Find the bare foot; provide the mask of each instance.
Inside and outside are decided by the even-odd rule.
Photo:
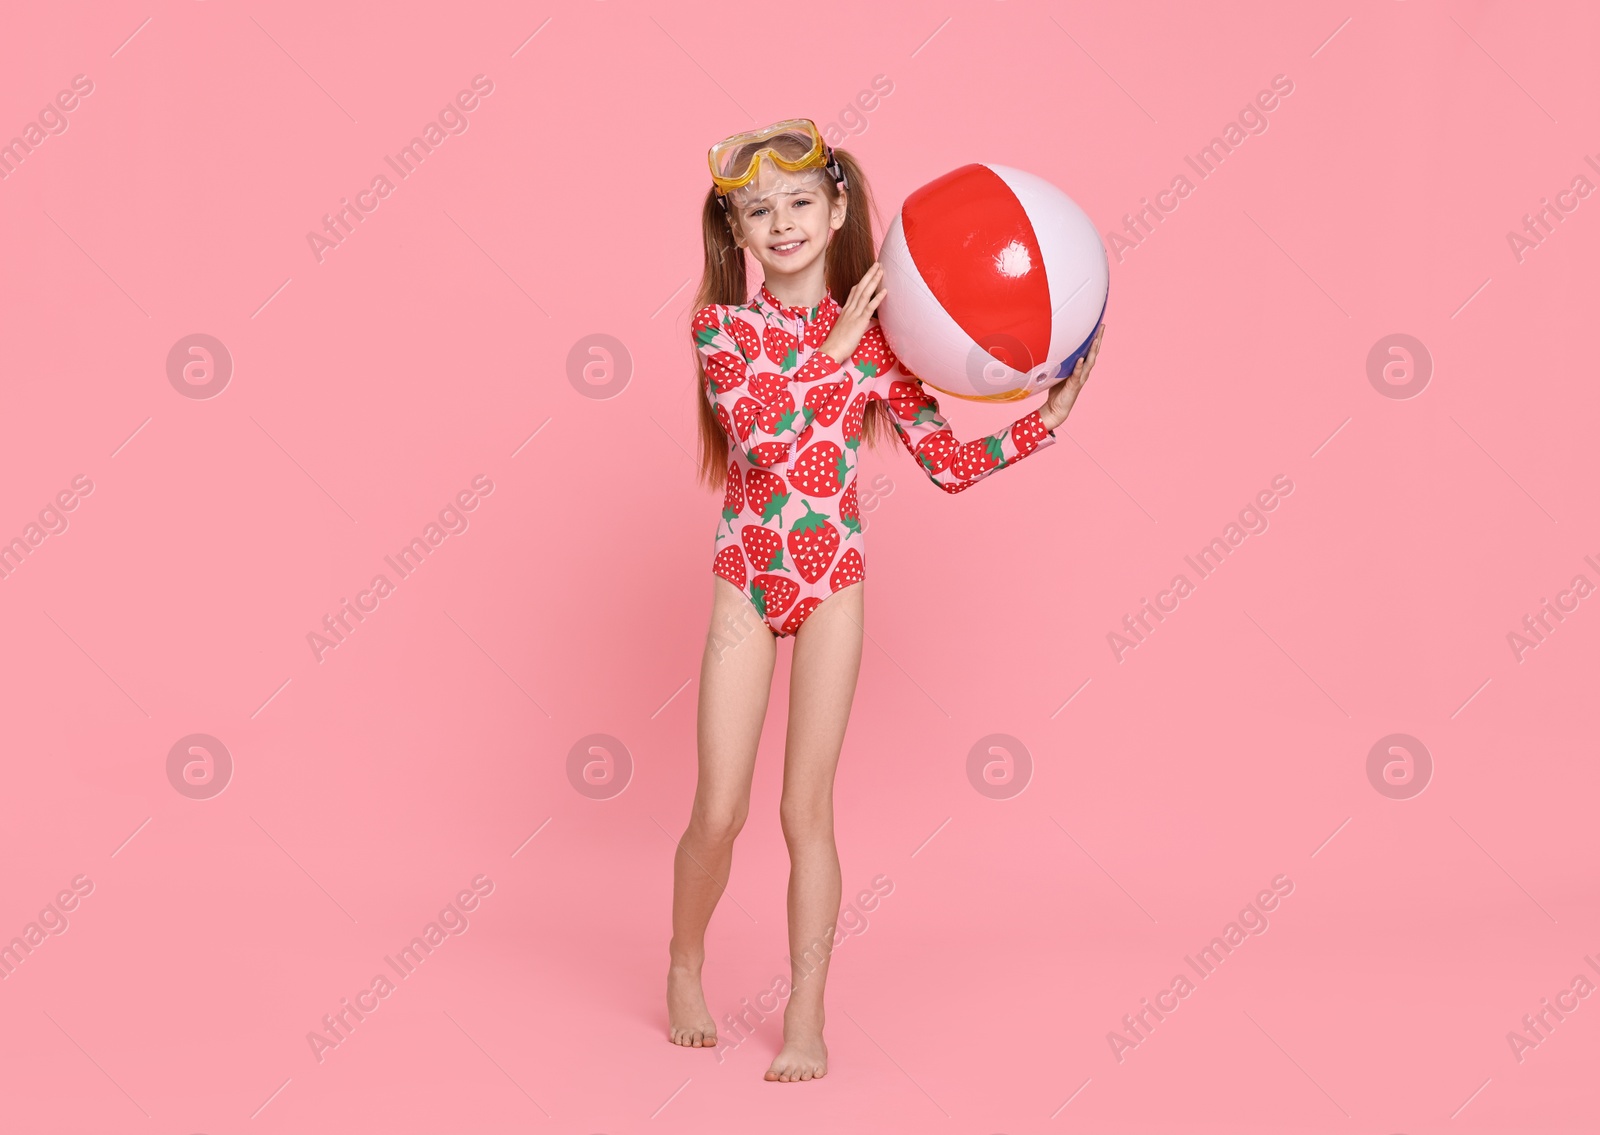
[[[702,990],[700,970],[686,966],[671,965],[669,969],[667,998],[669,1011],[669,1038],[672,1043],[690,1047],[715,1047],[717,1043],[715,1023],[707,1007]]]
[[[826,1075],[827,1053],[820,1027],[791,1025],[786,1013],[783,1046],[764,1075],[766,1081],[795,1082],[820,1078]]]

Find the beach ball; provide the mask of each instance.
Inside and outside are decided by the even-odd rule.
[[[958,168],[913,191],[891,223],[880,253],[887,293],[876,311],[885,337],[905,369],[938,391],[974,401],[1005,402],[1027,398],[1067,376],[1087,350],[1105,311],[1109,279],[1108,256],[1090,217],[1060,189],[1036,175],[1000,165],[975,163]]]

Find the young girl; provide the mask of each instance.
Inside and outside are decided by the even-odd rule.
[[[787,899],[791,976],[781,1049],[765,1074],[766,1080],[801,1081],[825,1075],[824,990],[841,895],[841,872],[833,836],[832,787],[858,676],[863,634],[864,543],[856,487],[859,442],[881,440],[886,422],[936,486],[954,494],[1052,444],[1094,364],[1104,326],[1072,374],[1052,387],[1044,404],[993,435],[966,443],[957,442],[934,397],[896,362],[873,316],[886,293],[875,252],[868,185],[852,154],[827,148],[811,121],[798,119],[727,139],[709,152],[714,182],[702,206],[705,264],[691,330],[697,350],[702,476],[726,495],[714,543],[712,625],[702,662],[698,707],[698,782],[689,823],[676,851],[668,992],[670,1039],[681,1046],[716,1046],[716,1026],[701,989],[705,929],[729,878],[733,842],[744,824],[779,636],[794,638],[780,819],[791,862]],[[746,252],[762,267],[763,284],[747,302]]]

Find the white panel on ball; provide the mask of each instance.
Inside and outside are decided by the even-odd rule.
[[[991,163],[985,164],[1009,186],[1027,213],[1043,258],[1053,307],[1048,374],[1040,375],[1046,368],[1035,368],[1035,386],[1050,385],[1061,362],[1076,352],[1091,337],[1101,318],[1108,292],[1109,266],[1103,243],[1091,219],[1066,193],[1050,182],[1028,172]]]

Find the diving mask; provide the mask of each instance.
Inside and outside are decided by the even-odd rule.
[[[775,171],[797,174],[812,170],[825,171],[843,188],[847,188],[847,181],[833,154],[810,119],[790,119],[775,123],[763,129],[736,134],[714,145],[708,153],[708,162],[719,201],[726,211],[728,193],[753,186],[766,160]],[[803,179],[806,188],[812,188],[822,182],[808,177]],[[779,192],[801,191],[791,187]]]

